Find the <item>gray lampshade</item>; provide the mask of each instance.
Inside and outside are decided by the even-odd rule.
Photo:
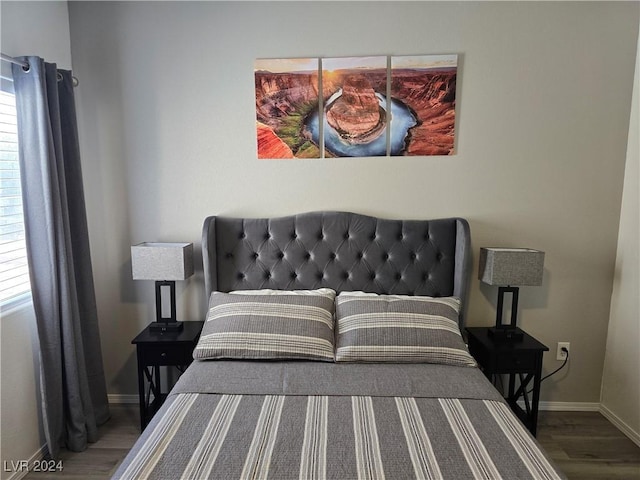
[[[155,243],[145,242],[131,247],[132,269],[133,280],[159,280],[163,281],[184,280],[193,274],[193,243]]]
[[[542,284],[544,257],[545,253],[537,250],[525,248],[480,248],[479,274],[478,278],[483,282],[490,285],[507,286],[538,286]]]

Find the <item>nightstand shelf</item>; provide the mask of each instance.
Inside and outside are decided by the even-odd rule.
[[[160,367],[176,367],[181,373],[193,362],[192,354],[200,335],[204,322],[200,321],[183,321],[184,328],[179,332],[152,332],[148,326],[130,342],[137,347],[138,380],[141,430],[143,430],[164,402],[168,394],[162,391],[162,387]]]
[[[469,349],[487,378],[491,381],[495,375],[505,374],[509,376],[508,392],[506,396],[507,401],[513,411],[534,436],[536,436],[543,354],[550,349],[525,332],[521,341],[511,342],[494,341],[488,334],[490,328],[482,327],[472,327],[467,329]],[[524,402],[524,409],[518,402]],[[533,396],[529,398],[529,390]]]

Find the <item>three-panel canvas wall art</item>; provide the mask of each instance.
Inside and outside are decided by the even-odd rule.
[[[454,152],[457,55],[422,55],[418,56],[391,56],[278,59],[257,59],[254,67],[258,158],[265,159],[397,156],[450,155]]]

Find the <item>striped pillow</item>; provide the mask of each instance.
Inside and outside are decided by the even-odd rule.
[[[297,359],[334,361],[334,325],[333,316],[335,291],[325,289],[305,294],[280,294],[248,295],[213,292],[210,298],[208,314],[198,343],[193,354],[194,359]]]
[[[469,353],[460,333],[458,321],[460,302],[457,297],[444,297],[440,298],[413,296],[377,295],[369,295],[342,293],[336,299],[336,362],[434,363],[461,366],[477,366]]]

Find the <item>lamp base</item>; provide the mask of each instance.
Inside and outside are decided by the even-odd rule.
[[[158,333],[167,332],[178,332],[182,331],[183,327],[183,322],[159,322],[157,321],[150,324],[149,329],[152,332]]]
[[[493,327],[489,328],[488,332],[488,336],[494,341],[499,342],[519,342],[523,340],[523,332],[520,328],[516,327],[507,326],[505,327]]]

